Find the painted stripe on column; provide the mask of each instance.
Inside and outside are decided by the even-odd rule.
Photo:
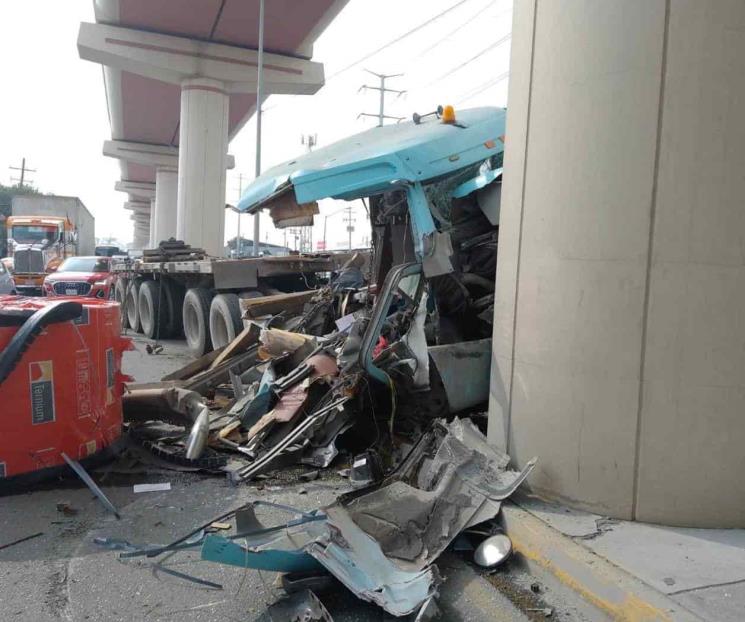
[[[181,86],[181,90],[184,91],[192,90],[205,91],[218,93],[224,95],[228,95],[227,91],[224,90],[217,87],[208,86],[192,85]]]

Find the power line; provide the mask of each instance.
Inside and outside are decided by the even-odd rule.
[[[348,65],[331,75],[326,82],[345,72],[355,66],[358,65],[387,48],[401,41],[411,35],[421,30],[431,24],[458,7],[472,0],[461,0],[453,5],[418,25],[414,28],[393,39],[385,44]]]
[[[511,32],[492,44],[491,44],[466,61],[459,64],[437,78],[432,82],[430,84],[437,82],[447,77],[460,70],[475,60],[476,60],[488,52],[508,41],[511,37]]]
[[[488,8],[493,5],[493,0],[489,0],[486,5],[480,7],[478,11],[465,21],[455,28],[436,40],[433,44],[429,46],[411,59],[414,60],[420,58],[432,50],[438,47],[447,41],[449,37],[450,37],[457,33],[483,15]],[[513,9],[511,8],[501,12],[494,16],[496,18],[508,13],[512,13]]]
[[[327,77],[319,92],[334,78],[365,61],[382,51],[428,26],[450,12],[472,0],[461,0],[453,5],[410,30],[395,38],[373,51],[358,59]],[[446,37],[450,36],[482,14],[488,5],[485,5],[482,9],[459,27],[450,32]],[[280,108],[289,102],[281,102],[263,109],[264,112]],[[438,38],[437,42],[425,51],[432,49],[444,42],[444,38]],[[429,86],[438,80],[434,80],[423,87],[415,87],[415,90]],[[511,12],[512,8],[497,14],[497,16]],[[300,95],[289,95],[293,100]],[[493,46],[503,43],[501,41]],[[419,58],[422,54],[413,58]]]
[[[456,102],[458,105],[470,99],[492,87],[501,82],[505,79],[509,77],[510,73],[511,72],[507,71],[498,76],[494,79],[482,84],[478,87]]]

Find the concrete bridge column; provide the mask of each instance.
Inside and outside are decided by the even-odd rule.
[[[518,0],[515,6],[495,307],[489,437],[521,464],[536,454],[540,461],[530,481],[535,493],[617,518],[699,527],[745,527],[745,315],[745,114],[745,2],[688,2],[664,0],[574,0],[567,2]]]
[[[178,178],[177,170],[165,167],[159,167],[156,171],[156,192],[154,210],[154,239],[156,245],[161,242],[177,235],[177,200]]]
[[[179,160],[177,226],[178,237],[195,247],[201,247],[210,255],[223,256],[226,166],[227,162],[229,97],[222,82],[206,78],[196,78],[183,81],[181,89],[181,109],[179,137]]]
[[[155,203],[155,199],[151,199],[150,204],[151,205],[149,223],[149,236],[148,234],[149,243],[148,248],[153,248],[158,245],[155,241],[155,228],[156,220]]]

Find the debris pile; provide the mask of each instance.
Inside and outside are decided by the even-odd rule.
[[[267,207],[276,223],[296,223],[318,211],[314,202],[325,198],[362,199],[371,220],[372,246],[371,256],[355,255],[321,287],[301,293],[275,293],[241,300],[244,329],[231,343],[153,384],[132,386],[124,399],[124,414],[131,436],[172,465],[223,472],[236,486],[299,463],[311,472],[345,465],[353,490],[326,507],[309,512],[257,500],[215,520],[234,520],[233,533],[206,533],[203,527],[168,546],[124,552],[128,556],[152,556],[199,545],[204,560],[285,573],[287,577],[330,574],[361,599],[374,603],[396,617],[415,613],[419,621],[434,615],[440,575],[435,561],[460,535],[497,516],[501,503],[529,476],[534,459],[519,473],[507,469],[509,458],[489,445],[479,428],[489,389],[504,123],[504,110],[478,109],[461,113],[456,124],[452,108],[448,120],[438,112],[396,127],[381,128],[313,152],[269,170],[248,188],[238,207],[250,213]],[[293,587],[293,599],[278,606],[289,619],[331,619],[300,577],[282,582]],[[495,539],[478,554],[485,565],[500,563],[511,547]],[[263,505],[290,515],[282,525],[264,526],[254,514]]]
[[[124,415],[132,436],[162,458],[178,465],[226,471],[233,482],[247,481],[278,466],[300,463],[319,468],[328,467],[340,452],[337,443],[342,435],[345,450],[361,457],[366,467],[381,472],[395,466],[402,441],[415,442],[434,419],[481,406],[487,400],[490,339],[428,346],[431,317],[426,283],[420,264],[413,262],[391,269],[374,299],[354,257],[329,286],[304,295],[300,306],[298,294],[278,295],[245,300],[245,330],[231,343],[155,383],[130,386],[123,399]],[[276,301],[283,297],[292,301],[279,311]],[[256,309],[272,309],[275,314],[260,316]],[[456,382],[455,370],[467,377]],[[366,475],[360,482],[375,479]]]
[[[509,457],[492,448],[470,420],[456,418],[450,423],[438,419],[411,449],[402,462],[382,480],[344,495],[329,506],[308,512],[258,499],[219,516],[168,545],[138,549],[130,544],[121,557],[154,557],[200,546],[202,560],[255,569],[285,573],[280,583],[291,596],[270,609],[318,616],[297,619],[328,620],[332,619],[309,588],[298,594],[302,586],[322,584],[326,572],[359,597],[398,617],[418,612],[419,616],[436,608],[434,601],[442,577],[435,563],[444,550],[464,531],[497,517],[501,503],[526,479],[536,462],[532,459],[520,473],[506,469]],[[290,517],[279,525],[265,526],[257,517],[256,510],[265,506],[280,510]],[[207,528],[220,524],[219,530]]]

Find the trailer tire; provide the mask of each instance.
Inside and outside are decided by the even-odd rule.
[[[164,291],[163,302],[166,306],[161,309],[161,313],[166,312],[165,316],[164,337],[177,339],[183,336],[183,316],[184,288],[177,283],[168,278],[163,278],[161,282]]]
[[[160,282],[153,280],[146,280],[141,285],[139,289],[138,300],[138,313],[143,334],[150,339],[158,339],[163,337],[166,317],[166,312],[165,303],[161,309],[161,303],[165,301],[161,299]]]
[[[123,305],[126,292],[126,283],[125,279],[121,278],[117,278],[114,284],[114,300],[121,305]]]
[[[190,351],[193,356],[198,357],[212,350],[212,345],[209,328],[209,321],[210,303],[214,294],[205,288],[192,288],[187,290],[184,299],[182,310],[184,333]]]
[[[227,294],[218,294],[213,299],[210,308],[209,320],[210,334],[213,346],[216,349],[227,345],[234,340],[243,328],[240,309],[239,299],[236,294],[229,293]]]
[[[126,292],[126,310],[127,324],[133,331],[138,333],[142,332],[139,313],[139,291],[143,280],[139,278],[134,278],[128,285]]]
[[[121,278],[117,278],[114,284],[113,291],[114,289],[114,300],[119,303],[120,307],[121,321],[121,327],[125,329],[129,328],[128,318],[125,312],[125,302],[127,283],[125,279]]]

